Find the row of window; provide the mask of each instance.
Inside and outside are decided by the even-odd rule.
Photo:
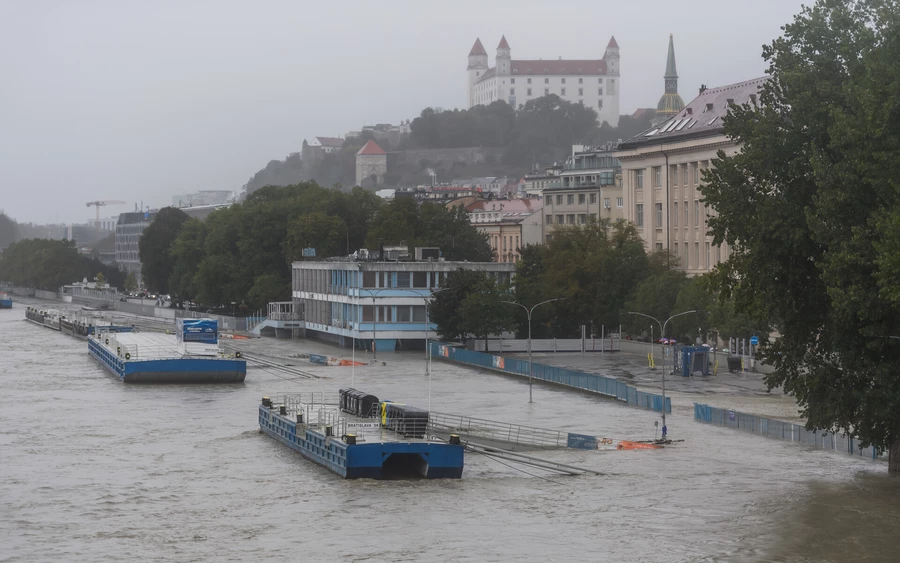
[[[556,194],[555,205],[563,205],[564,197],[566,205],[574,205],[576,200],[576,194]],[[592,205],[597,203],[597,193],[586,194],[582,193],[577,195],[577,203],[580,205],[584,204],[588,201]],[[616,200],[618,209],[623,207],[623,197],[617,197]],[[611,204],[610,198],[604,198],[604,207],[608,209]],[[553,202],[552,196],[547,196],[550,204],[554,203]]]
[[[615,84],[615,79],[609,79],[608,82],[610,88],[613,88]],[[551,79],[548,77],[544,77],[544,84],[551,84]],[[560,84],[566,84],[566,78],[562,77],[560,80]],[[510,84],[516,84],[516,78],[510,78]],[[598,78],[597,80],[598,84],[603,85],[603,78]],[[578,78],[578,84],[583,84],[584,82],[583,78]],[[527,84],[532,84],[532,79],[527,77]],[[602,87],[599,90],[599,95],[603,94]]]
[[[663,228],[663,203],[655,203],[655,228]],[[635,225],[642,228],[644,225],[644,204],[636,204],[635,209]],[[694,210],[694,222],[693,226],[698,227],[700,214],[700,204],[699,200],[694,200],[693,204]],[[683,206],[684,212],[684,226],[688,228],[690,221],[688,201],[685,201]],[[678,202],[674,203],[673,218],[673,228],[678,226]]]
[[[670,166],[671,181],[671,185],[678,186],[679,168],[681,169],[681,177],[685,186],[688,185],[688,181],[694,185],[699,184],[701,177],[701,170],[708,168],[710,162],[704,161],[701,163],[695,162],[687,164],[677,165]],[[652,187],[657,188],[663,187],[662,166],[655,166],[651,168]],[[644,187],[644,169],[638,169],[634,171],[635,189],[641,189]]]
[[[555,223],[561,225],[565,224],[570,225],[576,224],[583,225],[588,223],[588,221],[595,222],[597,221],[597,213],[583,214],[559,214],[555,215]],[[546,214],[546,224],[550,225],[554,223],[554,215],[550,214]]]

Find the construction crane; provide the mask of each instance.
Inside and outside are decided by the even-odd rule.
[[[87,202],[86,207],[95,206],[96,210],[96,221],[99,222],[99,208],[102,206],[117,204],[125,204],[125,201],[113,200],[104,200],[98,201]]]

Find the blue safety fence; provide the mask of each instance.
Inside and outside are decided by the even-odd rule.
[[[616,379],[533,362],[532,374],[533,378],[539,380],[597,393],[612,397],[629,405],[662,412],[662,395],[640,391]],[[511,374],[529,376],[528,361],[509,357],[477,352],[433,342],[430,343],[432,357],[485,368]],[[666,412],[671,414],[671,399],[666,397]]]
[[[731,410],[713,407],[703,404],[694,403],[694,419],[702,422],[720,425],[800,444],[874,459],[878,459],[884,453],[873,446],[861,447],[859,439],[850,435],[821,430],[807,431],[804,426]]]

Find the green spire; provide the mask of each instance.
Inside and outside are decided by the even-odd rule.
[[[670,34],[668,50],[667,62],[666,67],[664,78],[670,78],[677,79],[678,77],[676,70],[675,56],[674,51],[673,36],[674,35]]]

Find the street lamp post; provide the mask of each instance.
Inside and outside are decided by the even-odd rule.
[[[377,320],[376,297],[378,293],[393,288],[382,288],[378,289],[367,289],[361,290],[368,292],[372,298],[373,302],[373,361],[377,361]]]
[[[627,312],[629,314],[642,316],[653,320],[657,322],[661,329],[660,337],[665,339],[665,330],[669,321],[677,317],[693,313],[700,312],[697,310],[691,310],[673,315],[664,322],[660,322],[660,320],[652,316],[637,312]],[[665,366],[662,372],[662,411],[663,433],[663,438],[665,438],[666,428],[666,406],[665,383]],[[652,345],[652,337],[651,339],[651,347]]]
[[[504,303],[516,305],[521,307],[527,312],[528,328],[528,352],[529,374],[529,403],[533,403],[532,384],[533,379],[532,356],[532,334],[531,327],[532,313],[535,308],[541,305],[565,299],[563,298],[554,298],[536,304],[529,309],[529,308],[522,304],[510,301],[501,301]]]
[[[431,411],[431,353],[429,343],[429,335],[428,335],[430,319],[429,310],[430,303],[429,299],[433,297],[435,294],[449,289],[445,287],[433,291],[428,295],[423,294],[425,306],[425,349],[426,353],[425,364],[425,373],[428,383],[428,410]]]

